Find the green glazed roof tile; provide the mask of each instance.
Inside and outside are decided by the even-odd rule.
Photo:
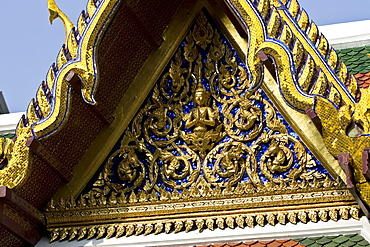
[[[349,56],[354,56],[358,54],[358,52],[356,51],[351,51],[347,53]]]
[[[307,247],[322,247],[323,245],[322,244],[314,243],[310,245],[307,245]]]
[[[370,71],[370,65],[368,65],[363,68]]]
[[[318,237],[312,237],[300,239],[295,239],[295,241],[299,242],[301,246],[314,247],[362,247],[366,246],[369,247],[370,245],[361,235],[357,234],[351,234],[347,235],[326,236]]]
[[[284,246],[319,247],[369,247],[370,245],[361,235],[357,234],[348,234],[346,235],[338,235],[314,237],[300,238],[288,240],[288,239],[284,240],[262,241],[254,241],[250,242],[221,244],[223,246],[265,246]],[[206,246],[211,246],[210,244]]]
[[[365,61],[369,60],[369,57],[365,56],[362,56],[358,58],[358,61]]]
[[[305,239],[301,241],[297,240],[300,244],[304,246],[308,246],[316,242],[315,241],[315,240],[311,238],[306,238],[308,239]]]
[[[343,246],[345,246],[352,247],[356,245],[356,242],[350,241],[350,240],[346,242],[341,244]]]
[[[322,236],[318,237],[311,237],[309,238],[316,241],[322,238],[324,237]]]
[[[333,242],[341,244],[339,243],[342,243],[348,241],[349,238],[346,236],[339,236],[335,238],[334,237]]]
[[[358,241],[358,245],[363,246],[369,246],[369,244],[365,239],[359,242]]]
[[[349,56],[347,57],[346,58],[346,62],[350,62],[352,63],[350,64],[355,63],[359,60],[358,59],[356,56],[351,56],[353,57]]]
[[[350,237],[351,240],[357,242],[363,241],[364,239],[361,235],[357,234],[355,234],[355,235]],[[349,236],[351,235],[347,235],[345,236]]]
[[[333,242],[326,244],[323,246],[328,247],[338,247],[340,244]]]
[[[14,137],[16,135],[14,134],[8,134],[4,135],[0,135],[0,138],[10,138],[10,139]]]
[[[316,240],[316,243],[322,244],[323,245],[331,242],[332,240],[326,237],[322,237],[321,239]]]
[[[325,236],[326,238],[333,239],[337,238],[339,236]]]
[[[353,48],[338,50],[338,55],[341,61],[343,61],[346,65],[348,69],[352,74],[361,73],[365,73],[370,71],[370,58],[366,55],[370,53],[370,47],[355,47],[357,48]]]

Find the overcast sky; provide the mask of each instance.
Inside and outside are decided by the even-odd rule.
[[[0,31],[1,35],[0,44],[0,91],[3,91],[8,107],[11,112],[16,112],[25,111],[30,101],[35,95],[36,91],[42,80],[45,80],[46,74],[50,66],[55,60],[61,46],[64,40],[64,28],[59,19],[55,20],[52,26],[48,22],[47,0],[29,0],[3,1],[0,10]],[[306,9],[312,19],[319,25],[324,25],[337,23],[370,19],[370,0],[299,0],[302,7]],[[75,25],[81,11],[86,7],[87,0],[55,0],[59,6],[71,20]]]

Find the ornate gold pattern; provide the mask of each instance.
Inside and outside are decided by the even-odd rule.
[[[296,1],[286,1],[274,0],[270,1],[270,16],[258,11],[265,2],[252,3],[252,1],[236,0],[230,0],[229,3],[242,19],[252,35],[250,37],[247,59],[249,67],[253,70],[252,64],[256,64],[257,53],[261,51],[272,57],[275,63],[276,72],[281,94],[290,106],[299,111],[303,111],[309,108],[313,109],[323,124],[323,137],[326,145],[331,154],[335,157],[340,153],[349,153],[353,159],[354,173],[356,187],[365,201],[370,204],[370,185],[362,174],[362,165],[361,154],[365,147],[369,147],[370,142],[367,136],[369,134],[368,95],[367,91],[361,90],[361,99],[357,102],[358,91],[356,79],[349,74],[345,64],[338,62],[338,57],[334,49],[329,48],[326,38],[320,34],[315,23],[309,20],[308,15],[302,10],[300,15],[296,15],[300,7]],[[353,124],[357,125],[363,132],[363,136],[354,137],[348,132],[348,128]],[[291,38],[288,34],[287,30],[291,30]],[[298,59],[303,55],[304,59]]]
[[[32,100],[28,108],[26,116],[26,125],[30,125],[34,124],[33,128],[36,137],[41,138],[46,136],[53,132],[57,131],[66,118],[68,114],[69,92],[66,77],[71,70],[79,75],[82,80],[82,95],[86,103],[95,104],[93,97],[96,73],[93,58],[93,48],[100,39],[95,38],[99,36],[98,34],[104,31],[108,19],[112,17],[117,6],[117,1],[113,1],[107,0],[103,1],[99,1],[99,7],[97,7],[96,1],[89,1],[87,12],[83,11],[78,20],[77,29],[63,12],[59,9],[54,0],[48,0],[48,6],[51,22],[56,18],[60,18],[65,26],[66,34],[66,38],[62,48],[58,54],[56,64],[53,64],[49,70],[46,81],[42,83],[36,94],[36,98]],[[89,23],[89,29],[85,28]]]
[[[308,15],[303,11],[296,22],[295,18],[300,10],[299,5],[297,1],[290,1],[288,10],[284,4],[277,0],[270,1],[270,10],[272,13],[270,17],[263,13],[256,14],[255,8],[259,9],[263,1],[254,6],[250,1],[230,1],[234,8],[242,17],[248,27],[252,27],[263,35],[250,37],[251,45],[248,52],[250,54],[248,59],[255,59],[255,54],[261,50],[275,58],[280,86],[285,97],[291,105],[300,110],[305,110],[305,107],[313,106],[313,102],[308,95],[317,94],[309,91],[303,87],[304,92],[294,93],[297,89],[293,82],[295,82],[297,77],[301,81],[299,85],[316,84],[314,78],[307,76],[308,71],[317,70],[322,70],[330,85],[327,89],[335,88],[340,94],[345,104],[353,104],[355,95],[351,95],[344,89],[345,79],[340,81],[333,71],[337,66],[337,57],[334,50],[328,48],[328,43],[324,36],[318,34],[318,29],[314,22],[309,23]],[[292,63],[290,57],[294,57],[303,53],[307,55],[305,60],[294,59],[294,63]],[[308,65],[301,67],[301,63],[312,58],[314,60]],[[265,34],[265,24],[260,20],[265,18],[268,32]],[[326,96],[326,92],[319,92],[318,95]],[[274,40],[278,40],[283,43],[271,42]],[[327,63],[331,65],[333,70],[328,68]],[[302,71],[297,69],[302,67]],[[316,47],[312,45],[317,43]],[[280,29],[276,28],[281,25]],[[288,83],[292,86],[285,85]],[[309,26],[308,31],[305,30]]]
[[[63,48],[61,49],[57,58],[57,64],[50,67],[47,76],[46,81],[41,84],[36,94],[36,98],[31,101],[28,107],[25,118],[21,120],[17,127],[16,134],[16,140],[11,151],[12,157],[8,159],[7,166],[0,170],[0,184],[10,188],[14,188],[24,182],[30,170],[30,158],[29,149],[25,143],[30,136],[43,137],[57,130],[66,118],[69,102],[69,95],[68,84],[65,79],[66,75],[72,70],[76,72],[83,80],[82,92],[87,102],[94,103],[92,99],[92,93],[94,85],[95,76],[94,63],[92,59],[92,55],[94,44],[100,40],[96,38],[100,32],[104,31],[105,20],[109,19],[114,13],[116,1],[100,1],[99,9],[96,7],[94,1],[90,1],[89,8],[90,17],[82,16],[79,20],[78,26],[85,26],[80,22],[88,22],[91,28],[78,31],[75,29],[66,16],[62,13],[53,0],[49,0],[50,20],[60,17],[65,24],[67,36]],[[83,51],[81,54],[77,54],[77,48],[79,45]]]
[[[14,146],[14,142],[12,139],[8,138],[0,138],[0,169],[3,169],[11,158],[12,156],[12,150]]]
[[[248,49],[246,53],[247,69],[237,63],[229,46],[224,45],[218,33],[201,17],[181,49],[177,53],[149,99],[126,132],[119,149],[110,156],[92,190],[78,198],[77,203],[72,199],[50,204],[47,215],[53,240],[92,238],[145,234],[196,229],[229,228],[280,223],[346,219],[350,217],[358,218],[359,209],[352,205],[352,197],[326,175],[313,169],[316,164],[299,141],[288,133],[269,101],[263,97],[259,87],[263,77],[261,64],[256,55],[260,51],[274,58],[280,91],[285,99],[294,109],[302,111],[309,107],[314,109],[323,124],[323,137],[328,148],[334,157],[341,152],[350,152],[354,163],[356,186],[364,200],[370,203],[369,184],[361,173],[361,151],[370,144],[367,136],[349,137],[346,128],[353,122],[361,125],[365,134],[369,134],[370,124],[368,117],[369,93],[362,90],[360,102],[354,101],[358,91],[356,81],[343,63],[338,63],[338,58],[334,50],[329,48],[325,37],[319,34],[316,24],[310,21],[306,12],[301,10],[297,1],[291,1],[288,9],[283,0],[256,1],[256,7],[251,1],[231,0],[229,2],[250,32]],[[96,72],[94,68],[93,48],[114,12],[118,1],[101,1],[99,8],[90,0],[86,14],[80,16],[78,23],[79,33],[69,26],[65,43],[58,56],[56,65],[50,68],[46,82],[42,84],[27,111],[26,121],[18,125],[17,138],[12,149],[8,140],[0,146],[8,151],[0,152],[9,162],[0,172],[0,184],[12,188],[20,185],[28,175],[30,155],[26,142],[29,136],[43,137],[57,130],[67,115],[69,94],[65,77],[72,70],[83,79],[82,93],[86,102],[95,104],[93,97]],[[222,214],[223,210],[244,208],[249,203],[249,209],[255,210],[256,201],[260,206],[262,201],[271,208],[270,212],[243,212]],[[165,220],[159,217],[175,205],[175,210],[193,214]],[[117,223],[97,224],[94,220],[110,220],[115,219],[135,219],[136,223]],[[291,202],[294,206],[307,203],[316,204],[314,209],[292,209]],[[73,219],[89,226],[63,227]],[[205,211],[217,214],[198,218],[196,213]],[[268,200],[274,192],[282,196],[277,200]],[[144,139],[156,150],[153,154],[144,143]],[[143,135],[139,133],[140,121],[144,122]],[[272,208],[284,202],[287,209]],[[206,57],[198,51],[210,48]],[[185,112],[183,107],[191,102],[195,103]],[[118,182],[112,180],[112,171],[117,175]],[[286,173],[284,178],[278,177],[278,173]],[[136,220],[144,215],[152,218]],[[230,139],[219,143],[227,135]],[[155,183],[160,180],[164,182],[160,186]],[[189,66],[183,66],[184,58]],[[121,162],[114,163],[117,156]],[[66,210],[72,216],[66,217]],[[264,105],[263,110],[256,105]],[[259,158],[255,154],[261,151]],[[253,141],[252,145],[245,144]]]
[[[353,119],[349,117],[349,122],[366,119],[365,109],[366,97],[362,97],[359,103],[354,102],[354,97],[357,93],[357,87],[355,79],[349,75],[344,64],[339,64],[337,56],[333,49],[326,49],[328,53],[324,54],[326,43],[325,38],[318,34],[316,25],[310,21],[307,14],[304,10],[300,10],[297,2],[291,3],[289,9],[285,8],[285,2],[276,0],[268,1],[258,1],[257,7],[248,1],[239,1],[234,0],[229,1],[244,22],[247,28],[253,27],[253,33],[250,37],[247,61],[250,72],[250,85],[257,85],[261,80],[261,68],[256,57],[257,52],[261,50],[275,58],[281,91],[289,104],[299,110],[314,106],[314,98],[309,90],[316,83],[314,71],[321,67],[326,77],[326,90],[322,96],[327,98],[337,106],[343,103],[350,109],[347,115],[342,117],[340,112],[340,119],[355,115]],[[63,51],[58,59],[58,64],[50,68],[45,85],[38,90],[36,100],[31,103],[27,112],[26,125],[35,123],[34,132],[36,137],[42,137],[56,131],[64,120],[68,107],[68,88],[65,77],[71,69],[76,72],[83,78],[83,94],[87,102],[94,103],[93,97],[95,74],[93,56],[93,49],[95,42],[106,22],[114,13],[116,1],[102,1],[98,9],[92,0],[88,3],[88,11],[80,16],[78,23],[79,32],[70,32]],[[360,156],[353,154],[358,159],[354,159],[355,169],[360,170]],[[266,42],[266,38],[284,41],[278,45]],[[334,147],[330,147],[334,156],[340,151]],[[327,107],[322,113],[324,120],[326,114],[331,107]],[[302,68],[302,71],[295,71],[295,76],[290,68]],[[357,181],[364,181],[362,175],[358,172]],[[364,129],[369,130],[368,121],[364,120]],[[81,47],[81,55],[77,54],[77,44]],[[350,81],[348,85],[349,92],[344,87],[346,80]],[[290,39],[292,51],[288,50],[287,43]],[[314,60],[304,66],[300,65],[311,59]],[[282,25],[283,36],[279,32],[279,25]],[[299,79],[299,84],[290,83],[295,81],[295,77]],[[65,55],[70,54],[73,61],[68,61],[69,57]],[[331,134],[331,128],[325,132]],[[317,48],[314,44],[321,44]],[[346,135],[345,131],[339,135]],[[336,75],[333,70],[339,71]],[[331,146],[330,140],[326,143]],[[89,28],[85,29],[88,22]],[[351,141],[348,146],[353,146]],[[262,19],[267,20],[263,24]],[[338,121],[336,118],[331,121]],[[317,52],[319,47],[321,52]],[[321,114],[316,108],[317,113]],[[365,144],[360,147],[369,145]]]
[[[257,85],[262,75],[256,53],[261,50],[275,58],[281,91],[289,104],[300,111],[308,107],[314,108],[314,93],[308,90],[318,81],[313,76],[318,68],[322,69],[326,78],[321,85],[327,85],[326,90],[318,90],[319,95],[325,97],[337,106],[343,105],[349,109],[344,118],[349,117],[349,123],[363,121],[363,128],[367,134],[369,127],[366,112],[366,97],[361,97],[360,102],[356,103],[354,99],[357,92],[356,80],[347,71],[346,67],[343,63],[339,64],[337,56],[333,49],[327,49],[326,39],[318,33],[317,26],[309,20],[307,13],[303,10],[299,10],[299,4],[295,1],[289,4],[289,8],[285,8],[285,1],[274,0],[270,1],[259,1],[255,7],[250,1],[229,0],[230,3],[248,28],[253,28],[253,34],[250,38],[247,60],[252,80],[249,83]],[[56,130],[63,120],[68,107],[68,92],[66,83],[64,79],[69,70],[75,70],[83,79],[83,95],[87,102],[94,103],[93,97],[95,74],[93,63],[93,48],[99,33],[114,12],[117,1],[102,1],[98,9],[92,0],[88,3],[88,11],[78,19],[79,34],[70,32],[63,51],[58,59],[57,67],[52,67],[49,71],[45,87],[39,89],[36,100],[29,105],[26,124],[36,123],[34,127],[34,132],[37,137],[43,137]],[[316,109],[319,117],[328,120],[325,115],[332,107],[328,106],[321,112]],[[354,161],[356,171],[360,169],[360,156],[352,152],[352,156],[357,157]],[[339,151],[327,141],[335,157]],[[355,179],[359,182],[365,180],[359,172]],[[278,45],[266,39],[284,41]],[[77,52],[77,43],[80,47],[82,52],[80,58]],[[73,61],[68,63],[66,54],[70,54]],[[300,65],[310,59],[314,61],[302,66]],[[299,79],[299,84],[294,84],[295,76]],[[290,39],[292,50],[286,45]],[[324,131],[331,136],[331,128]],[[281,23],[283,33],[281,34],[278,27]],[[348,142],[349,146],[354,146],[353,142]],[[343,130],[340,135],[347,135]],[[87,21],[90,28],[86,29]],[[348,90],[343,86],[348,84]],[[306,59],[299,59],[302,55]],[[304,68],[300,72],[297,68]],[[337,118],[331,120],[338,122]],[[360,147],[369,146],[365,144]],[[264,24],[262,20],[266,20]]]
[[[48,0],[48,4],[49,16],[50,24],[52,24],[53,20],[57,19],[55,18],[60,18],[65,28],[66,35],[66,39],[73,27],[74,26],[68,17],[61,11],[57,5],[56,6],[55,0]]]
[[[201,13],[150,94],[103,165],[91,188],[77,198],[62,199],[58,202],[50,201],[46,215],[52,240],[129,236],[133,235],[208,229],[263,226],[267,223],[271,225],[332,219],[358,217],[352,197],[348,191],[318,168],[317,162],[279,117],[277,112],[261,90],[258,83],[251,83],[251,74],[216,28],[212,27],[205,14]],[[64,227],[71,222],[74,226]]]
[[[15,141],[8,139],[0,139],[0,159],[6,159],[6,161],[1,162],[4,166],[0,170],[0,186],[6,186],[11,189],[24,183],[29,174],[29,164],[31,158],[30,151],[26,144],[28,138],[32,135],[30,126],[26,127],[22,127],[22,122],[21,120],[16,131],[16,135],[17,137]]]
[[[150,98],[134,119],[125,134],[120,144],[120,148],[111,155],[94,186],[96,191],[102,190],[101,194],[108,195],[114,192],[112,201],[116,197],[115,193],[120,193],[122,197],[126,193],[131,193],[128,199],[132,201],[140,200],[144,193],[153,196],[159,193],[161,197],[168,197],[167,192],[156,184],[161,180],[164,185],[177,190],[187,189],[195,182],[203,185],[203,189],[211,190],[217,188],[228,190],[234,189],[230,186],[240,186],[247,175],[250,190],[259,190],[266,185],[260,177],[258,169],[269,182],[268,186],[274,191],[274,186],[286,184],[292,189],[297,189],[299,179],[313,182],[313,179],[328,180],[328,176],[312,169],[316,167],[316,163],[307,152],[301,142],[287,133],[287,129],[277,116],[275,110],[258,89],[249,83],[248,72],[237,59],[229,46],[224,44],[217,30],[213,29],[202,13],[197,20],[191,33],[186,36],[183,46],[175,54],[174,59],[154,89]],[[299,164],[299,168],[291,169],[294,164]],[[94,200],[95,195],[90,195],[88,200]],[[253,140],[253,145],[246,144]],[[284,172],[286,179],[281,177]],[[208,55],[204,54],[207,48]]]
[[[132,235],[168,233],[172,231],[176,232],[183,231],[189,231],[195,229],[199,231],[206,229],[214,230],[216,228],[223,229],[227,227],[233,229],[236,227],[241,227],[239,228],[260,226],[292,223],[295,224],[298,222],[307,223],[308,221],[317,222],[319,219],[325,221],[330,219],[336,221],[339,219],[347,219],[351,217],[358,219],[359,207],[354,207],[343,206],[334,208],[316,208],[312,210],[293,210],[286,211],[244,214],[243,213],[225,216],[218,216],[186,218],[178,219],[154,220],[142,222],[138,220],[134,223],[93,224],[86,227],[76,226],[49,228],[51,235],[51,241],[68,239],[68,240],[97,238],[103,238],[120,237],[124,235],[128,237]]]

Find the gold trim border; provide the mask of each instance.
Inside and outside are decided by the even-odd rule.
[[[206,199],[201,197],[188,200],[171,200],[165,199],[153,202],[142,202],[138,201],[130,203],[121,203],[97,200],[95,205],[75,204],[64,200],[56,205],[50,206],[45,214],[49,227],[56,227],[76,225],[96,224],[98,222],[107,223],[107,221],[114,222],[128,222],[140,220],[144,221],[173,219],[197,215],[200,216],[208,215],[217,216],[228,214],[233,211],[249,213],[289,210],[322,207],[350,206],[357,204],[350,193],[347,189],[313,190],[300,191],[282,194],[258,195],[260,194],[235,197],[231,196],[225,196],[214,199]],[[75,201],[71,198],[72,202]]]
[[[314,222],[331,220],[336,221],[342,219],[346,220],[352,218],[359,220],[359,206],[337,206],[335,207],[319,207],[310,209],[282,210],[273,212],[245,213],[238,211],[232,212],[219,216],[203,216],[199,215],[191,216],[185,214],[183,218],[160,220],[144,221],[139,218],[133,222],[123,223],[104,224],[104,223],[71,227],[51,227],[47,229],[51,234],[51,242],[57,240],[79,240],[84,238],[89,239],[96,238],[94,239],[116,237],[136,235],[143,235],[165,233],[176,233],[182,231],[188,232],[193,230],[197,230],[201,231],[205,229],[213,230],[217,228],[221,229],[228,228],[233,229],[237,227],[243,228],[250,227],[281,224],[282,225],[289,223],[296,224],[299,222],[306,223],[310,221]]]

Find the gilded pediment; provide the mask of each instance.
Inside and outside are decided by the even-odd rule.
[[[133,234],[151,234],[231,227],[248,227],[313,221],[357,218],[359,211],[353,198],[340,179],[333,179],[288,123],[262,88],[263,78],[263,63],[254,65],[253,72],[237,53],[230,42],[207,12],[203,10],[197,16],[177,49],[135,115],[94,176],[77,198],[63,198],[57,202],[51,201],[48,206],[46,216],[53,240],[129,236]]]
[[[58,16],[65,25],[66,37],[63,45],[26,111],[20,120],[14,138],[0,138],[0,221],[0,245],[9,246],[35,245],[47,228],[53,241],[107,238],[136,235],[160,234],[209,229],[240,228],[271,225],[358,219],[363,214],[369,218],[370,187],[369,158],[370,143],[369,90],[361,87],[315,24],[296,0],[186,0],[151,1],[89,0],[86,11],[82,12],[75,28],[53,0],[49,0],[50,21]]]

